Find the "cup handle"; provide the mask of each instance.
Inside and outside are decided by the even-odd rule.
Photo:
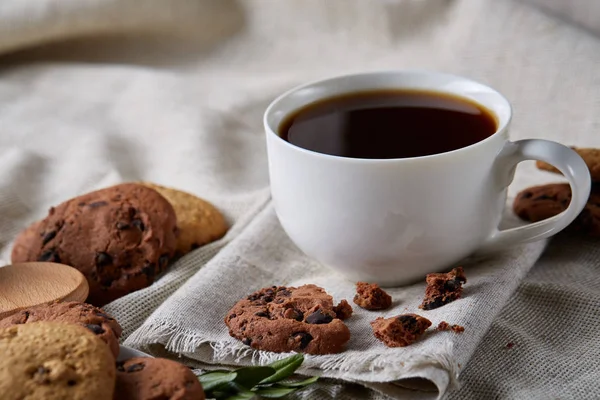
[[[501,175],[496,176],[503,188],[510,184],[514,169],[518,163],[527,160],[540,160],[552,164],[566,177],[571,188],[572,196],[569,206],[564,212],[551,218],[524,226],[505,230],[496,229],[480,248],[478,252],[493,252],[515,244],[536,241],[546,238],[564,229],[580,214],[587,202],[591,188],[591,180],[589,171],[584,161],[576,152],[565,146],[555,142],[539,139],[530,139],[513,142],[508,142],[498,156],[495,162],[495,171]]]

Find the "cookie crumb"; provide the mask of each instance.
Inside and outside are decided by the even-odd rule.
[[[511,349],[516,345],[512,342],[509,342],[510,343],[507,343],[506,347],[507,349]]]
[[[462,326],[454,324],[452,325],[449,324],[445,321],[441,321],[438,325],[436,329],[438,331],[452,331],[456,333],[460,333],[464,332],[465,328]]]
[[[385,319],[380,317],[370,323],[375,337],[384,343],[387,347],[405,347],[415,342],[431,325],[431,321],[423,317],[416,314],[405,314]]]
[[[347,319],[352,315],[353,311],[353,310],[350,304],[344,299],[336,306],[332,308],[338,318],[342,320],[346,320]]]
[[[392,297],[388,294],[376,284],[371,284],[364,282],[359,282],[356,284],[357,292],[352,301],[360,307],[369,310],[383,310],[389,308],[392,303]]]
[[[467,282],[467,280],[462,267],[457,267],[446,273],[431,273],[426,276],[426,281],[427,285],[425,293],[425,297],[419,308],[426,310],[430,310],[438,308],[460,298],[463,290],[462,285]]]

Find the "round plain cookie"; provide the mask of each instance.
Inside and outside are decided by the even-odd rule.
[[[115,394],[114,400],[154,400],[158,399],[185,400],[204,400],[205,397],[202,386],[197,378],[190,369],[183,365],[171,360],[158,358],[147,358],[139,357],[117,363],[117,374]]]
[[[140,182],[144,185],[157,191],[169,201],[173,207],[177,217],[178,227],[177,248],[176,250],[178,255],[183,255],[194,249],[223,237],[228,229],[227,223],[219,210],[210,203],[189,193],[148,182]]]
[[[139,184],[121,184],[76,197],[50,209],[49,214],[37,227],[38,233],[30,239],[30,235],[20,234],[14,248],[27,248],[27,252],[21,261],[45,261],[61,263],[75,267],[85,275],[89,284],[90,292],[87,302],[100,306],[132,292],[146,287],[152,284],[156,275],[164,271],[174,254],[176,243],[176,217],[172,205],[156,191]]]
[[[115,382],[114,358],[106,344],[87,329],[73,324],[53,322],[38,322],[36,323],[17,325],[0,330],[0,392],[3,400],[67,400],[112,400]]]
[[[350,337],[350,331],[341,319],[347,317],[352,313],[345,310],[350,306],[346,301],[334,307],[333,298],[318,286],[310,284],[297,287],[275,286],[261,289],[235,304],[224,319],[231,336],[256,349],[278,352],[288,352],[293,351],[311,354],[329,354],[342,352]],[[335,310],[342,311],[342,315],[338,315]]]
[[[116,320],[102,310],[89,304],[77,302],[56,302],[52,303],[33,307],[22,310],[10,316],[0,320],[0,329],[16,325],[33,323],[43,321],[52,321],[77,324],[88,329],[106,343],[109,347],[114,357],[117,358],[119,351],[119,339],[123,330]]]
[[[590,148],[584,148],[570,147],[580,155],[586,164],[590,172],[591,180],[595,182],[600,182],[600,149]],[[536,164],[537,168],[543,170],[559,174],[563,174],[557,169],[551,165],[542,161],[537,161]]]

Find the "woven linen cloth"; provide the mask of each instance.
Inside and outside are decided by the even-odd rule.
[[[48,207],[75,195],[123,181],[148,180],[190,191],[212,201],[226,216],[232,228],[225,237],[182,258],[152,286],[118,300],[106,307],[124,327],[124,343],[157,354],[174,357],[201,368],[266,361],[279,356],[251,351],[229,337],[222,318],[235,301],[263,285],[314,283],[322,285],[339,300],[353,297],[353,285],[302,254],[282,232],[271,206],[261,116],[267,104],[281,92],[306,81],[342,73],[391,68],[430,68],[473,77],[501,90],[515,106],[512,138],[545,138],[581,146],[600,146],[600,40],[524,2],[483,0],[316,1],[218,1],[50,0],[31,2],[4,0],[0,6],[0,143],[0,258],[8,262],[11,242],[21,228],[46,214]],[[563,234],[551,241],[541,259],[533,266],[547,243],[541,242],[515,247],[497,257],[469,261],[465,265],[468,277],[464,300],[424,314],[435,323],[444,320],[466,326],[462,336],[447,332],[429,334],[419,343],[403,349],[386,349],[371,336],[368,322],[376,316],[414,311],[422,298],[424,283],[392,290],[394,309],[382,314],[358,310],[348,322],[353,335],[347,351],[338,356],[308,356],[302,372],[330,377],[298,397],[309,398],[482,398],[599,398],[600,392],[593,379],[600,350],[594,334],[600,327],[594,307],[599,302],[597,241],[582,241]],[[520,165],[509,196],[528,185],[559,181],[563,178],[536,170],[530,162]],[[557,10],[591,30],[592,1],[577,0],[571,10]],[[402,380],[402,387],[389,382],[417,376],[433,382],[438,391],[407,390],[424,382]]]

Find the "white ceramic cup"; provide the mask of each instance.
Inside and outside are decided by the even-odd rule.
[[[536,139],[510,142],[508,131],[511,115],[511,107],[507,99],[494,89],[468,79],[447,74],[419,71],[388,71],[341,76],[312,83],[290,90],[273,101],[264,114],[272,196],[276,212],[285,231],[296,245],[308,255],[352,279],[378,283],[384,286],[393,286],[420,279],[427,273],[441,270],[478,251],[496,250],[515,244],[539,240],[555,234],[570,224],[583,209],[590,192],[590,175],[585,163],[574,151],[558,143]],[[484,140],[457,150],[428,156],[396,159],[363,159],[334,156],[303,149],[283,140],[278,134],[279,125],[290,114],[313,102],[337,95],[374,89],[422,89],[452,94],[473,100],[492,112],[497,120],[497,132]],[[567,179],[572,188],[572,200],[566,211],[552,218],[518,228],[497,230],[507,198],[507,187],[513,179],[515,168],[520,161],[533,159],[545,161],[557,167]]]

